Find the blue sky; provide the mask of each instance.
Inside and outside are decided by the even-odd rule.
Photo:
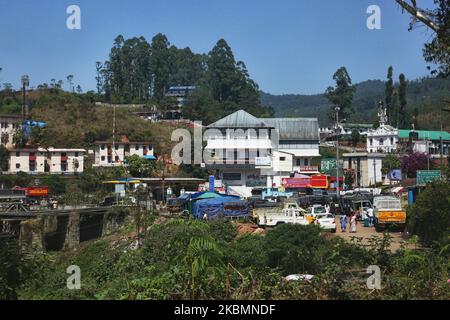
[[[65,79],[68,74],[75,75],[74,82],[86,90],[95,89],[95,62],[106,60],[114,39],[119,33],[125,37],[144,36],[148,41],[158,32],[166,34],[170,42],[178,47],[189,47],[195,52],[207,53],[220,38],[224,38],[232,48],[236,58],[245,62],[252,78],[257,82],[262,90],[275,94],[290,93],[310,94],[323,92],[328,86],[333,84],[332,75],[339,66],[346,66],[354,83],[370,79],[384,79],[388,65],[393,65],[397,77],[401,71],[410,79],[429,75],[422,54],[423,43],[433,35],[422,26],[408,33],[409,17],[400,10],[393,0],[159,0],[37,0],[0,0],[0,67],[4,68],[0,76],[0,83],[11,82],[15,87],[19,85],[21,74],[29,74],[32,86],[55,79]],[[81,30],[67,30],[66,25],[66,9],[71,3],[81,7]],[[367,7],[372,4],[380,6],[382,30],[370,30],[366,27]],[[432,0],[421,0],[425,5]]]

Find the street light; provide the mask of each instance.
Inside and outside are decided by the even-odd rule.
[[[334,109],[336,112],[336,187],[337,185],[336,191],[336,195],[338,199],[340,198],[340,194],[339,189],[340,185],[339,180],[339,134],[340,130],[339,125],[339,115],[340,107],[336,106]]]

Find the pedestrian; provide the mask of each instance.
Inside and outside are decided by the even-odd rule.
[[[208,220],[208,216],[206,212],[205,212],[203,216],[203,220],[206,221]]]
[[[341,230],[342,232],[346,232],[347,221],[347,217],[346,215],[342,215],[340,219],[341,225]]]
[[[330,213],[330,208],[329,204],[326,204],[325,207],[326,213]]]
[[[373,210],[372,208],[368,208],[367,211],[367,217],[369,221],[369,227],[372,227],[374,222],[373,221]]]
[[[330,207],[330,211],[334,216],[336,213],[336,208],[334,202],[332,202]]]
[[[350,221],[350,233],[354,233],[358,232],[356,230],[357,219],[356,221],[356,215],[354,212],[351,216]]]

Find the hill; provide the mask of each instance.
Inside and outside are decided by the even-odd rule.
[[[444,99],[450,100],[450,79],[430,78],[425,78],[412,81],[408,81],[407,90],[408,113],[411,118],[417,108],[419,127],[423,129],[439,129],[440,125],[440,109],[445,106]],[[261,100],[263,105],[273,107],[276,116],[283,117],[292,117],[296,116],[307,117],[318,117],[321,126],[330,124],[329,114],[330,104],[324,94],[308,95],[298,95],[294,94],[282,95],[272,95],[261,91]],[[356,89],[354,97],[354,112],[349,122],[358,122],[373,123],[376,118],[376,102],[384,99],[385,82],[378,80],[368,80],[355,85]],[[450,118],[447,114],[443,120],[443,125],[448,131],[450,128]]]

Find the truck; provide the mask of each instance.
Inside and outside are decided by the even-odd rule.
[[[406,210],[402,208],[401,199],[394,196],[378,196],[373,199],[374,214],[375,222],[375,228],[377,232],[381,231],[386,228],[390,226],[397,226],[403,229],[406,225]]]
[[[252,214],[253,218],[259,226],[264,227],[273,227],[284,223],[288,223],[306,225],[310,224],[314,218],[308,216],[306,211],[302,208],[295,202],[286,202],[280,207],[272,208],[268,207],[264,208],[254,208]]]

